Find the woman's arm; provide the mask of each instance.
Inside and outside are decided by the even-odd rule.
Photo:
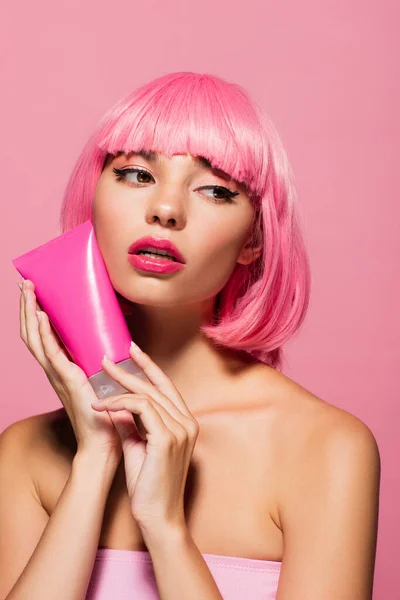
[[[30,487],[21,481],[27,480],[18,448],[19,441],[15,431],[6,430],[1,436],[0,449],[0,502],[1,572],[13,572],[12,582],[8,578],[7,589],[4,588],[4,578],[1,589],[4,593],[0,600],[30,600],[36,597],[45,600],[84,600],[90,580],[99,540],[106,502],[113,479],[118,466],[116,458],[100,458],[92,453],[78,453],[74,457],[70,476],[55,508],[44,529],[44,509],[36,505]],[[31,550],[27,553],[23,548],[25,540],[29,540]],[[25,553],[23,566],[19,555]],[[21,573],[16,581],[16,572]],[[36,538],[41,534],[36,546]]]
[[[196,545],[187,528],[177,528],[168,530],[157,529],[153,533],[142,531],[143,537],[152,559],[160,600],[188,600],[192,599],[211,600],[222,600],[222,596],[212,575],[201,553]]]
[[[109,375],[129,392],[119,396],[107,398],[92,406],[96,410],[108,410],[111,415],[122,410],[129,410],[134,417],[138,416],[145,435],[139,437],[136,431],[127,432],[126,427],[116,421],[115,425],[121,436],[125,470],[132,515],[139,527],[152,559],[160,600],[223,600],[209,569],[187,528],[184,511],[184,492],[191,459],[199,431],[199,424],[191,413],[180,393],[169,377],[156,365],[148,355],[134,344],[131,348],[132,357],[148,378],[147,383],[116,365],[103,360],[103,365]]]
[[[343,411],[337,416],[314,425],[310,435],[303,436],[304,441],[286,464],[285,471],[288,475],[284,488],[279,509],[284,538],[284,555],[276,600],[371,600],[372,594],[377,533],[380,477],[380,461],[378,448],[374,436],[364,423],[352,415]]]

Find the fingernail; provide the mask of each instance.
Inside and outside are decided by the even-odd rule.
[[[42,315],[40,311],[36,311],[37,317],[39,322],[43,321],[42,320]]]
[[[136,344],[132,341],[131,340],[131,344],[130,344],[133,351],[139,354],[142,352],[138,345]]]
[[[107,364],[111,366],[116,364],[105,354],[103,357],[103,361]]]

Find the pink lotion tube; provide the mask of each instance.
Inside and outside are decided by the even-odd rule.
[[[11,261],[22,277],[33,281],[37,299],[73,360],[86,374],[98,398],[103,398],[128,391],[111,378],[102,370],[102,359],[105,353],[116,363],[127,371],[147,380],[146,376],[129,355],[131,336],[99,248],[91,221],[87,221],[59,236]]]

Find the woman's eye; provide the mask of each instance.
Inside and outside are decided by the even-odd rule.
[[[119,169],[114,167],[113,170],[116,176],[116,181],[125,181],[129,184],[136,186],[147,184],[152,180],[154,181],[153,177],[147,170],[136,168]],[[202,190],[206,190],[212,192],[210,195],[206,194],[206,196],[216,203],[231,203],[233,198],[239,194],[239,192],[234,192],[223,186],[213,185],[215,186],[204,186],[197,189]],[[127,176],[131,174],[137,177],[136,181],[133,181]]]
[[[150,183],[147,181],[132,181],[129,179],[127,179],[127,174],[132,173],[137,174],[140,179],[150,177],[153,179],[153,176],[149,172],[142,169],[136,169],[132,168],[126,169],[116,169],[114,166],[113,171],[117,176],[116,178],[118,182],[123,180],[133,184]]]
[[[215,202],[220,203],[226,202],[231,203],[233,198],[239,194],[239,192],[234,192],[223,186],[204,186],[199,190],[208,190],[212,191],[212,195],[208,196]]]

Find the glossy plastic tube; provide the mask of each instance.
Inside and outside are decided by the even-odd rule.
[[[103,372],[101,361],[105,354],[127,371],[147,380],[146,376],[130,356],[129,351],[131,336],[99,248],[91,221],[88,221],[11,261],[22,277],[34,282],[37,299],[74,362],[85,372],[98,398],[103,398],[128,391]]]

